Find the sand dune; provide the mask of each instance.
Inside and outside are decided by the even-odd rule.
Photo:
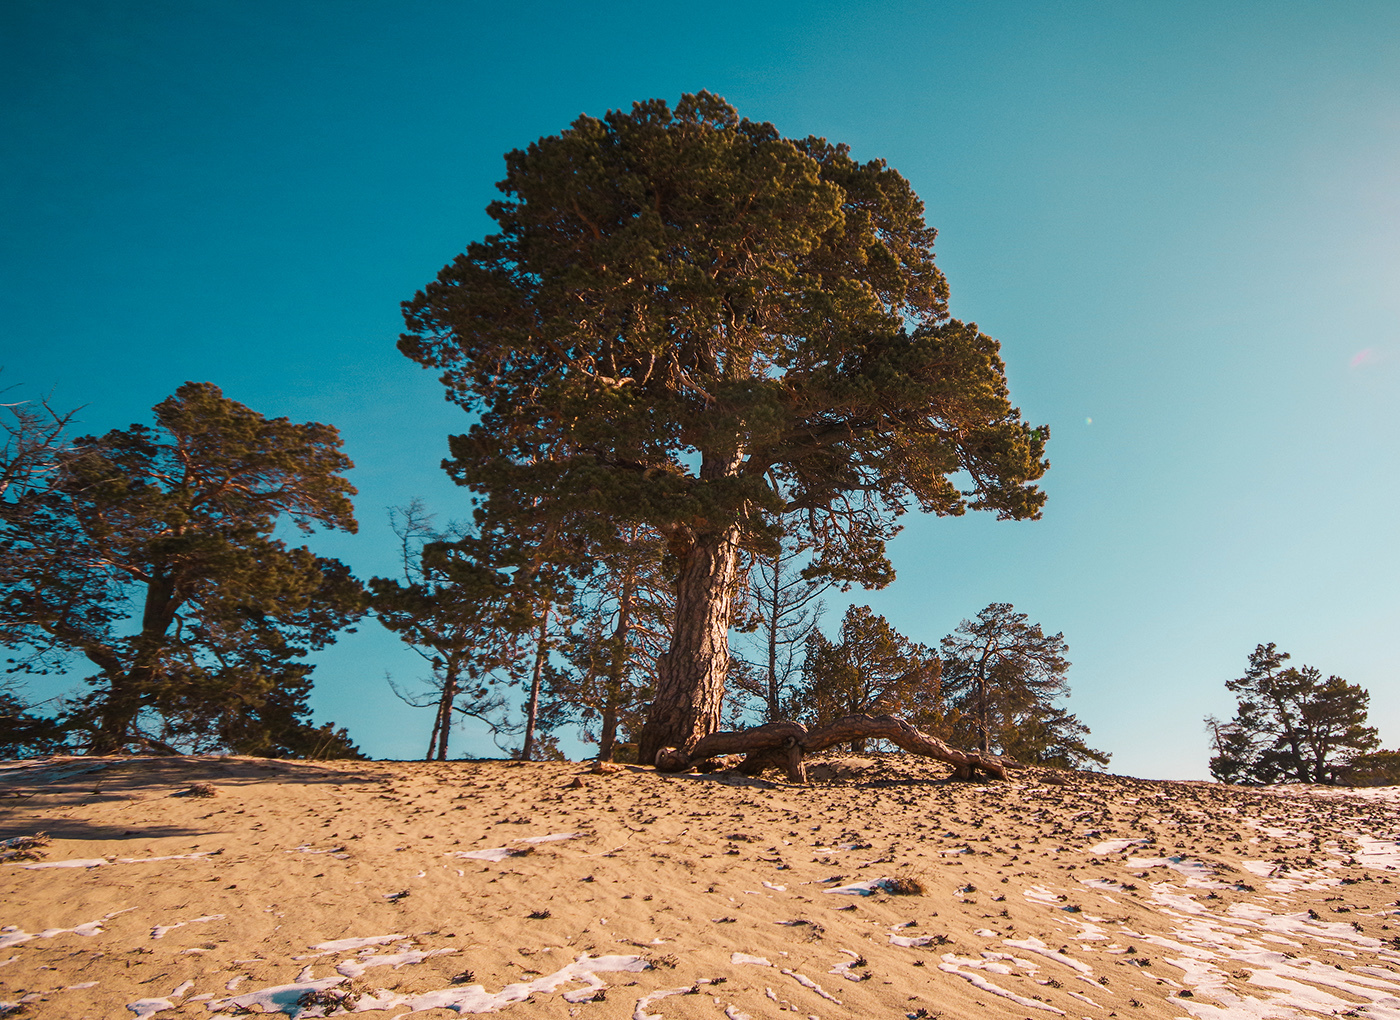
[[[636,1018],[1044,1017],[1239,1018],[1341,1015],[1400,1019],[1400,801],[1395,790],[1241,789],[1027,769],[1005,783],[952,783],[941,765],[900,755],[826,755],[804,788],[728,774],[666,776],[631,766],[596,775],[581,763],[294,763],[241,758],[61,759],[0,765],[0,839],[48,833],[50,844],[0,867],[0,1006],[19,1016],[73,1018],[233,1016],[251,1013],[451,1016],[497,1011],[525,1017]],[[207,783],[214,796],[182,795]]]

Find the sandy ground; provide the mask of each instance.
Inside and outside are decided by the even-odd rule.
[[[367,1014],[442,1017],[478,1012],[595,1020],[772,1017],[1114,1017],[1167,1018],[1345,1016],[1400,1018],[1400,798],[1396,791],[1250,790],[1073,773],[1019,772],[1008,783],[953,783],[942,765],[901,755],[831,755],[811,769],[813,785],[801,788],[729,774],[667,776],[632,767],[595,775],[582,763],[291,763],[238,758],[51,760],[0,764],[0,839],[49,833],[43,857],[0,865],[0,1014],[81,1020],[85,1018]],[[179,796],[201,782],[214,796]]]

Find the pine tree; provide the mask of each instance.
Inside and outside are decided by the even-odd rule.
[[[154,409],[157,423],[74,440],[59,459],[51,482],[6,506],[3,557],[6,567],[0,626],[21,655],[15,671],[42,671],[77,653],[97,668],[90,693],[68,704],[66,724],[96,754],[137,746],[171,750],[220,748],[269,755],[310,753],[323,746],[348,753],[354,749],[342,733],[309,726],[307,652],[323,647],[363,612],[363,590],[344,565],[271,537],[283,518],[309,534],[314,524],[353,532],[352,487],[341,475],[349,466],[334,427],[267,418],[226,397],[211,383],[188,383]]]
[[[770,125],[743,120],[724,100],[705,92],[684,96],[673,110],[659,99],[577,122],[568,130],[507,155],[502,199],[488,208],[500,231],[472,244],[404,308],[408,327],[399,349],[424,365],[441,369],[449,396],[476,417],[468,433],[453,438],[453,473],[480,494],[518,492],[545,502],[563,534],[584,534],[599,520],[644,525],[662,534],[676,563],[674,627],[638,752],[649,763],[663,745],[686,746],[717,727],[730,662],[728,633],[742,549],[772,550],[782,514],[799,513],[820,568],[843,580],[879,586],[893,577],[884,547],[909,509],[949,516],[983,508],[1009,520],[1038,517],[1046,429],[1030,427],[1010,403],[997,341],[948,316],[946,282],[932,261],[933,232],[909,183],[881,161],[857,163],[846,148],[817,138],[785,139]],[[962,471],[971,489],[963,493],[949,477]]]
[[[664,550],[653,530],[634,525],[621,527],[596,561],[596,570],[579,585],[574,608],[577,629],[570,638],[567,653],[574,670],[560,679],[557,695],[577,705],[586,727],[585,738],[597,741],[600,761],[613,761],[620,734],[631,739],[641,727],[640,711],[654,689],[656,661],[669,640],[671,610],[670,587],[665,575]]]
[[[793,717],[795,690],[801,674],[802,657],[810,635],[817,629],[825,607],[820,597],[836,582],[830,576],[814,575],[806,569],[810,561],[810,550],[785,535],[773,550],[752,554],[749,570],[744,632],[754,635],[744,642],[744,653],[735,657],[729,685],[734,693],[757,701],[762,707],[764,723]]]
[[[803,722],[814,727],[828,724],[846,715],[917,713],[922,705],[938,702],[941,665],[933,651],[900,635],[884,617],[876,614],[867,606],[852,606],[844,614],[838,641],[833,642],[816,630],[808,636],[803,669],[803,683],[799,697]],[[853,742],[852,751],[864,750],[864,740]]]
[[[419,499],[391,512],[391,524],[400,541],[403,579],[371,578],[372,612],[427,662],[431,671],[427,696],[395,690],[408,704],[435,709],[425,760],[447,761],[451,730],[458,719],[465,716],[486,724],[495,737],[520,732],[508,721],[509,710],[502,686],[520,682],[520,675],[509,671],[519,660],[514,647],[515,629],[505,623],[511,613],[509,578],[493,567],[488,546],[468,526],[453,522],[439,530]]]
[[[1238,696],[1236,714],[1228,724],[1208,717],[1207,722],[1215,734],[1215,753],[1209,765],[1213,776],[1222,782],[1267,784],[1282,781],[1334,784],[1350,762],[1379,748],[1378,730],[1366,725],[1369,692],[1334,675],[1324,679],[1318,668],[1285,666],[1291,656],[1270,643],[1256,646],[1244,676],[1227,682],[1227,689]]]
[[[1030,763],[1079,766],[1089,762],[1106,765],[1109,756],[1083,743],[1088,730],[1078,718],[1053,704],[1055,699],[1069,695],[1067,648],[1062,632],[1050,635],[1008,603],[993,603],[980,612],[975,620],[963,620],[954,633],[942,639],[943,687],[951,708],[970,733],[955,733],[955,737],[971,736],[981,750],[1007,754]]]

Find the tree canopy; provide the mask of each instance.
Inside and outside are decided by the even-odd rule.
[[[1050,634],[1008,603],[993,603],[981,611],[975,620],[963,620],[954,633],[942,639],[943,687],[950,709],[962,722],[953,726],[972,738],[982,751],[996,750],[1028,763],[1076,767],[1107,764],[1109,756],[1083,743],[1088,730],[1074,715],[1054,705],[1056,699],[1069,696],[1067,646],[1062,633]]]
[[[857,162],[846,147],[818,138],[784,139],[772,125],[744,120],[722,99],[701,91],[670,107],[659,99],[576,121],[568,130],[507,154],[501,199],[487,208],[500,231],[470,245],[406,306],[402,352],[441,371],[449,395],[476,418],[452,443],[451,473],[485,499],[521,492],[542,502],[559,532],[584,535],[603,521],[655,528],[676,560],[674,628],[638,753],[648,763],[663,745],[684,745],[717,728],[729,660],[727,634],[741,548],[772,548],[788,519],[812,545],[820,571],[876,587],[894,576],[884,550],[900,515],[912,509],[947,516],[979,508],[1013,520],[1039,516],[1047,429],[1030,427],[1010,403],[997,341],[947,314],[948,287],[933,260],[933,231],[910,184],[882,161]]]
[[[1378,730],[1366,724],[1370,695],[1365,689],[1334,675],[1324,678],[1317,667],[1285,665],[1291,657],[1271,643],[1256,646],[1244,676],[1226,682],[1227,689],[1238,696],[1236,714],[1228,724],[1210,717],[1206,720],[1214,735],[1215,753],[1210,762],[1211,775],[1224,782],[1264,784],[1285,781],[1333,784],[1355,761],[1361,773],[1369,766],[1383,769],[1384,763],[1377,755],[1368,763],[1366,754],[1379,748]]]
[[[11,671],[41,671],[61,667],[76,653],[97,668],[90,693],[68,705],[64,723],[72,739],[98,753],[140,747],[234,750],[261,754],[352,753],[345,732],[308,723],[309,666],[301,660],[309,650],[322,647],[363,612],[363,591],[344,565],[272,537],[279,520],[288,519],[305,533],[314,525],[353,531],[352,487],[341,475],[351,465],[332,426],[265,418],[206,383],[188,383],[154,408],[156,423],[76,439],[61,450],[46,481],[5,502],[0,548],[4,585],[0,624],[9,645],[21,652]]]

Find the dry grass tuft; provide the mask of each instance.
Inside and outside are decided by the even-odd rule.
[[[904,876],[898,876],[881,882],[881,889],[892,895],[922,895],[925,891],[923,884],[915,878]]]
[[[212,784],[206,783],[195,783],[186,789],[173,794],[173,796],[182,797],[208,798],[217,796],[217,790]]]

